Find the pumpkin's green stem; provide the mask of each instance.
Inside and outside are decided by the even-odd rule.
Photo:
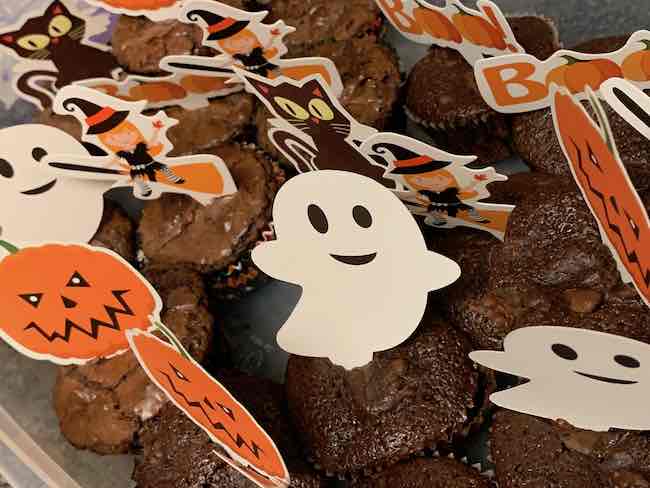
[[[12,254],[17,254],[20,250],[19,248],[8,242],[3,240],[0,240],[0,247],[5,249],[7,251]]]
[[[185,359],[190,360],[192,359],[188,352],[187,352],[178,339],[165,325],[160,322],[155,322],[156,327],[169,341]]]

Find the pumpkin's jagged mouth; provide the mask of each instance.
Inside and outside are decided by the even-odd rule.
[[[66,318],[64,335],[55,330],[50,334],[44,330],[36,323],[32,322],[24,328],[25,331],[34,330],[43,336],[49,342],[53,342],[57,340],[61,340],[69,343],[73,329],[82,334],[97,340],[99,336],[100,328],[105,328],[117,331],[121,330],[118,315],[136,316],[134,312],[123,297],[123,296],[131,290],[115,290],[111,292],[123,308],[119,309],[105,304],[104,307],[109,318],[110,322],[107,322],[93,318],[89,319],[91,327],[90,331]]]

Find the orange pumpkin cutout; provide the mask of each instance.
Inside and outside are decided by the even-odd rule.
[[[170,7],[177,3],[177,0],[102,0],[106,5],[117,8],[122,8],[126,10],[152,10]]]
[[[0,261],[0,281],[3,285],[0,294],[1,323],[0,334],[13,347],[22,353],[35,359],[49,360],[61,365],[84,364],[93,359],[110,357],[129,349],[125,331],[129,329],[147,330],[151,328],[151,316],[157,317],[161,307],[159,297],[150,285],[125,261],[112,251],[83,245],[69,245],[49,244],[17,250],[3,242],[3,247],[15,251]]]
[[[290,482],[289,475],[281,455],[272,440],[251,415],[222,385],[212,378],[193,360],[187,354],[183,355],[173,347],[148,333],[134,330],[127,333],[130,345],[139,362],[152,381],[163,390],[170,400],[210,436],[211,440],[223,448],[227,454],[215,451],[218,456],[245,476],[262,488],[288,487]]]
[[[650,81],[650,40],[641,40],[640,42],[645,45],[645,49],[631,54],[624,60],[621,67],[625,79],[641,82]]]
[[[555,128],[576,180],[613,252],[632,279],[642,299],[650,306],[650,219],[619,157],[605,113],[595,96],[590,97],[602,126],[598,128],[580,103],[567,94],[558,91],[554,94],[553,112]]]
[[[459,9],[459,13],[452,16],[453,23],[464,38],[473,44],[486,47],[500,49],[506,49],[507,45],[502,33],[488,21],[480,17],[472,15]]]
[[[585,86],[588,86],[594,90],[598,90],[602,83],[611,78],[623,76],[621,69],[616,63],[608,59],[580,60],[569,55],[561,56],[568,62],[552,70],[548,74],[546,80],[547,88],[553,83],[568,88],[574,94],[584,92]]]

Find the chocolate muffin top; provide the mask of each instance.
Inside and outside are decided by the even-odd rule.
[[[223,488],[253,488],[257,486],[222,461],[213,452],[215,448],[208,436],[181,411],[170,403],[162,411],[160,416],[147,422],[141,433],[142,457],[137,461],[133,477],[139,488],[202,488],[208,486]],[[222,372],[218,378],[229,390],[253,415],[273,439],[282,454],[290,474],[292,487],[303,488],[321,488],[321,480],[302,458],[293,430],[288,421],[282,387],[265,380],[233,372]]]
[[[271,4],[271,14],[269,18],[269,23],[282,19],[288,25],[296,28],[296,32],[285,38],[286,45],[291,49],[297,46],[305,44],[317,44],[323,41],[332,40],[346,40],[355,37],[360,37],[368,33],[377,31],[380,24],[380,11],[373,0],[273,0]]]
[[[286,387],[290,411],[307,450],[317,466],[327,472],[354,476],[360,472],[383,468],[430,447],[445,445],[457,434],[463,433],[470,422],[469,417],[478,389],[478,376],[468,358],[469,344],[463,335],[441,320],[426,317],[419,329],[410,339],[396,348],[375,354],[373,361],[366,366],[349,371],[332,364],[329,360],[296,356],[290,356],[287,372]]]
[[[647,434],[624,431],[601,433],[580,430],[569,426],[538,419],[534,417],[507,411],[500,411],[495,416],[491,436],[491,449],[496,468],[496,480],[501,488],[539,487],[568,488],[638,488],[650,486],[650,439]]]
[[[358,122],[381,130],[387,122],[399,94],[400,76],[396,56],[389,47],[377,43],[373,37],[358,38],[342,41],[326,42],[319,45],[299,48],[291,55],[300,56],[316,56],[329,58],[335,63],[343,81],[344,90],[340,100],[343,105]],[[272,155],[278,158],[278,152],[269,140],[267,134],[269,126],[267,120],[271,115],[263,105],[259,103],[256,119],[258,144]]]
[[[475,470],[455,459],[447,458],[420,458],[411,461],[399,464],[378,475],[364,479],[352,484],[351,488],[490,488],[494,486],[487,477],[483,477]]]
[[[558,141],[553,122],[551,111],[547,109],[515,115],[512,124],[512,135],[514,145],[524,161],[537,171],[572,178],[571,170]],[[650,189],[650,166],[647,162],[650,158],[650,142],[603,102],[621,158],[637,188],[641,190]],[[594,39],[572,47],[574,51],[591,54],[608,53],[619,49],[626,44],[629,35]],[[595,116],[588,103],[583,102],[591,116]]]
[[[519,192],[511,201],[517,205],[511,217],[505,243],[487,239],[478,233],[457,229],[458,235],[432,241],[432,246],[458,262],[463,272],[460,281],[445,291],[440,304],[455,324],[468,333],[477,347],[491,349],[501,348],[503,338],[511,331],[525,326],[546,325],[570,326],[609,332],[647,342],[650,338],[650,317],[645,306],[632,286],[623,284],[614,259],[610,251],[603,243],[594,218],[572,181],[556,177],[526,174],[512,178],[512,194]]]
[[[416,121],[438,129],[461,126],[474,123],[486,122],[489,117],[496,114],[483,99],[477,87],[473,69],[457,51],[448,48],[432,47],[427,55],[416,64],[409,76],[406,91],[406,106],[410,114]],[[524,17],[509,17],[508,21],[519,42],[529,54],[544,59],[560,48],[555,27],[550,20],[542,17],[528,16]]]
[[[228,167],[238,187],[238,192],[234,195],[216,199],[206,207],[184,195],[167,194],[154,201],[147,202],[144,209],[138,231],[141,252],[138,257],[143,261],[158,266],[187,266],[204,273],[214,272],[237,260],[240,255],[259,239],[259,234],[268,224],[271,213],[271,205],[279,184],[280,170],[254,148],[231,144],[208,151],[221,157]]]
[[[60,367],[53,395],[54,407],[59,420],[62,433],[75,447],[91,450],[103,454],[125,453],[130,450],[142,422],[155,415],[166,402],[166,397],[150,381],[131,352],[127,352],[113,358],[102,360],[83,366]],[[191,355],[199,361],[204,359],[210,346],[213,330],[213,318],[207,309],[205,291],[200,276],[190,271],[178,269],[145,273],[159,293],[165,305],[161,319],[177,336]]]
[[[90,245],[109,249],[120,255],[126,260],[130,262],[135,262],[135,225],[122,209],[114,203],[106,199],[102,219],[98,231],[90,242]]]

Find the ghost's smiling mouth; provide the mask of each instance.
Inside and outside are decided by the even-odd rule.
[[[46,192],[50,190],[54,187],[57,182],[57,180],[55,179],[48,183],[39,187],[29,190],[21,192],[24,195],[32,196],[35,195],[39,195]]]
[[[344,264],[358,266],[369,264],[371,262],[376,258],[377,254],[375,251],[375,253],[364,255],[352,255],[348,256],[331,254],[329,255],[335,260]]]
[[[637,381],[624,380],[593,375],[577,371],[573,371],[577,374],[587,378],[603,382],[615,384],[626,385],[630,385],[638,383]]]

